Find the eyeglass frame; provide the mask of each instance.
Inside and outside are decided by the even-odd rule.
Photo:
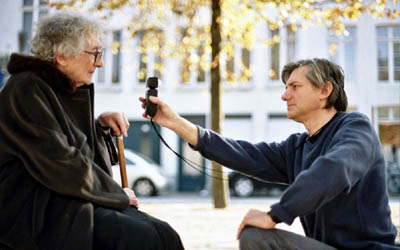
[[[104,51],[105,50],[101,49],[95,52],[85,51],[87,50],[83,51],[83,52],[87,54],[93,55],[94,57],[94,64],[97,64],[102,57],[104,53]]]

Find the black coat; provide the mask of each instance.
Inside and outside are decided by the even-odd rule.
[[[111,166],[115,157],[115,149],[110,137],[105,136],[95,121],[93,107],[93,85],[74,88],[66,76],[50,64],[33,57],[13,54],[10,59],[8,69],[11,76],[0,92],[0,243],[19,249],[63,249],[86,250],[92,248],[93,217],[93,204],[119,210],[129,207],[129,200],[123,190],[111,177]]]

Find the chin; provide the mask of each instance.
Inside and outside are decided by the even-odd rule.
[[[83,85],[90,85],[92,83],[92,79],[84,79],[86,80],[82,80],[81,83]]]
[[[298,117],[294,114],[289,112],[287,115],[288,119],[294,120],[294,121],[298,122]]]
[[[88,81],[79,81],[81,82],[76,82],[76,87],[80,87],[86,85],[90,85],[91,84],[91,80],[90,82]]]

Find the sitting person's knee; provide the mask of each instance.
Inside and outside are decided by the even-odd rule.
[[[275,242],[274,237],[274,230],[266,230],[254,227],[247,226],[241,233],[239,240],[239,246],[240,250],[246,250],[250,249],[254,250],[259,249],[270,249],[267,245],[272,244]]]
[[[258,245],[259,237],[259,231],[258,233],[259,228],[247,226],[247,227],[244,228],[240,235],[239,242],[239,246],[241,250],[251,249],[255,249],[255,246]]]

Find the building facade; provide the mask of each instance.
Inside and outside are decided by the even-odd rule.
[[[346,23],[346,31],[344,35],[338,36],[330,34],[327,28],[323,26],[299,29],[294,33],[289,26],[271,32],[265,24],[257,24],[257,37],[269,39],[279,34],[279,42],[270,47],[258,42],[250,49],[236,47],[234,59],[222,63],[222,110],[224,118],[222,122],[222,134],[229,137],[255,142],[284,140],[290,133],[306,131],[303,126],[286,118],[286,104],[280,99],[285,87],[279,79],[279,72],[287,62],[300,59],[319,57],[331,59],[343,67],[345,74],[345,87],[349,102],[349,111],[357,111],[365,114],[370,118],[380,137],[387,162],[400,162],[400,19],[393,20],[375,19],[369,16],[362,16],[359,20]],[[95,113],[112,110],[125,112],[131,124],[129,135],[125,140],[125,146],[141,152],[151,157],[161,164],[167,173],[176,190],[191,191],[207,189],[209,181],[203,171],[209,172],[210,164],[194,152],[171,131],[157,127],[165,140],[176,151],[198,164],[199,171],[183,163],[161,143],[149,121],[142,118],[143,111],[140,106],[138,98],[146,93],[145,78],[151,76],[157,76],[164,82],[159,88],[159,96],[167,102],[181,115],[201,126],[210,127],[210,72],[202,70],[196,71],[184,67],[182,62],[173,58],[161,59],[158,50],[146,53],[140,51],[140,41],[144,38],[140,34],[132,39],[121,21],[125,18],[121,14],[108,22],[108,31],[105,43],[104,68],[98,70],[94,77],[96,89]],[[4,0],[0,12],[0,62],[5,63],[9,54],[13,52],[29,53],[29,42],[34,32],[34,24],[44,15],[52,11],[38,0]],[[167,39],[178,25],[166,30],[160,30],[160,36],[164,35]],[[205,52],[199,49],[192,56],[200,57]],[[249,70],[245,78],[242,65],[248,66]],[[7,74],[3,66],[5,78]]]

